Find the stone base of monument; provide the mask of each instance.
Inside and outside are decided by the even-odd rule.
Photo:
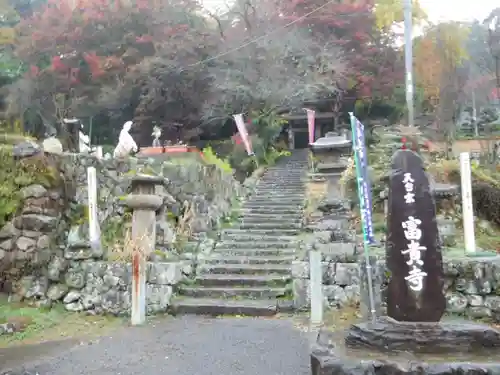
[[[486,325],[472,323],[464,320],[446,321],[435,323],[402,323],[383,317],[372,323],[357,323],[345,330],[330,330],[323,328],[319,333],[316,342],[313,346],[310,358],[312,375],[354,375],[375,374],[379,375],[408,374],[414,375],[427,374],[439,375],[458,374],[500,374],[500,332]]]
[[[374,322],[365,322],[351,325],[345,339],[347,347],[357,348],[356,347],[380,350],[399,351],[408,351],[416,353],[443,353],[474,352],[490,348],[498,348],[500,355],[500,331],[486,325],[461,320],[455,321],[442,321],[433,323],[425,322],[400,322],[388,317],[380,317]]]

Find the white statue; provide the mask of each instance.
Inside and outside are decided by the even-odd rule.
[[[79,152],[82,153],[91,153],[90,140],[89,136],[85,135],[82,130],[83,130],[83,124],[81,124],[81,128],[79,131]]]
[[[152,145],[154,147],[161,147],[161,143],[159,139],[160,138],[162,133],[161,129],[157,126],[154,126],[152,136],[154,137]]]
[[[138,152],[138,147],[136,143],[132,137],[129,132],[134,122],[128,121],[124,124],[120,134],[118,144],[114,151],[114,158],[126,157],[132,152]]]

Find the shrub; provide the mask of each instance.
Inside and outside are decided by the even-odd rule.
[[[213,150],[211,146],[210,146],[203,148],[202,152],[204,159],[204,161],[208,164],[216,165],[219,168],[225,172],[228,173],[232,174],[233,172],[233,168],[232,168],[230,163],[227,159],[223,159],[219,158],[215,152]]]
[[[473,203],[476,213],[476,214],[493,223],[500,226],[500,189],[485,183],[478,183],[473,185],[472,190],[473,199]]]

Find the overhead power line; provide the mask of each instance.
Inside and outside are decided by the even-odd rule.
[[[255,38],[249,41],[244,43],[237,47],[224,52],[214,56],[190,65],[191,66],[195,66],[203,64],[220,58],[227,55],[238,51],[246,47],[259,41],[267,38],[272,35],[289,27],[305,19],[311,15],[315,13],[329,5],[338,1],[339,0],[331,0],[326,3],[298,18],[290,22],[283,26],[261,36]]]

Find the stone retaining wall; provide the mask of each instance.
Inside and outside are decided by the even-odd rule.
[[[324,199],[319,205],[318,210],[308,228],[309,232],[302,241],[302,257],[294,262],[292,269],[294,307],[299,310],[308,309],[310,305],[310,292],[308,251],[312,249],[322,251],[324,304],[326,308],[341,308],[360,305],[362,315],[369,316],[368,278],[365,259],[361,246],[356,246],[356,235],[349,230],[348,219],[349,204],[340,200]],[[452,253],[445,250],[443,263],[445,278],[444,289],[447,301],[447,312],[477,319],[489,318],[500,322],[500,256],[480,258],[470,258],[454,249]],[[372,277],[375,302],[377,314],[385,314],[385,291],[389,276],[389,270],[385,267],[384,248],[372,248],[370,260],[372,267]]]
[[[319,204],[317,210],[312,216],[313,218],[307,227],[308,233],[303,238],[300,245],[302,254],[301,259],[294,261],[292,267],[293,282],[292,287],[294,303],[295,308],[299,310],[307,309],[310,304],[310,292],[308,251],[312,249],[321,251],[322,257],[325,306],[333,308],[340,308],[350,305],[357,305],[360,300],[360,286],[357,260],[358,256],[355,241],[355,234],[349,228],[349,215],[350,207],[349,202],[337,199],[325,198]]]
[[[48,288],[46,294],[47,298],[52,301],[62,300],[67,311],[91,311],[95,313],[107,313],[117,315],[125,315],[129,313],[131,305],[131,297],[132,273],[131,264],[98,261],[96,262],[78,262],[70,263],[68,268],[64,275],[64,279],[60,282],[60,270],[54,267],[50,268],[46,283],[54,282]],[[176,285],[191,273],[191,264],[179,262],[165,263],[153,263],[149,262],[147,268],[147,314],[152,314],[166,311],[168,307]],[[27,296],[32,297],[33,290],[27,290]]]
[[[86,155],[60,155],[60,173],[68,183],[66,187],[51,190],[39,185],[29,186],[22,191],[24,202],[19,213],[0,230],[0,267],[8,268],[8,277],[3,280],[17,298],[34,300],[37,305],[48,306],[57,301],[62,301],[67,310],[101,312],[124,314],[129,310],[131,286],[130,259],[112,260],[113,235],[123,243],[123,231],[114,232],[128,227],[123,199],[129,193],[130,177],[137,173],[157,174],[165,178],[166,186],[159,194],[165,197],[165,210],[157,216],[157,250],[150,257],[152,262],[148,268],[148,312],[165,311],[175,290],[175,284],[193,275],[197,252],[209,253],[215,244],[210,232],[216,232],[222,220],[230,215],[234,205],[247,191],[230,175],[213,165],[207,165],[196,159],[161,161],[153,159],[102,160]],[[104,247],[100,252],[90,246],[88,234],[87,185],[87,169],[90,165],[95,167],[97,172],[99,219]],[[176,242],[177,227],[173,218],[180,215],[189,210],[188,242]],[[7,265],[6,259],[14,260]]]
[[[491,318],[495,321],[500,321],[500,256],[488,258],[453,258],[447,259],[446,255],[443,263],[445,276],[444,289],[447,301],[447,312],[475,319]],[[367,315],[369,302],[367,290],[367,279],[365,263],[361,254],[356,255],[352,244],[331,244],[339,250],[343,247],[348,252],[327,261],[328,255],[324,254],[323,259],[323,288],[325,308],[340,308],[361,303],[362,313]],[[295,261],[293,265],[294,301],[297,308],[304,309],[309,307],[309,266],[308,261]],[[384,259],[378,259],[372,256],[373,272],[372,276],[376,308],[378,314],[385,314],[385,291],[389,275]]]

